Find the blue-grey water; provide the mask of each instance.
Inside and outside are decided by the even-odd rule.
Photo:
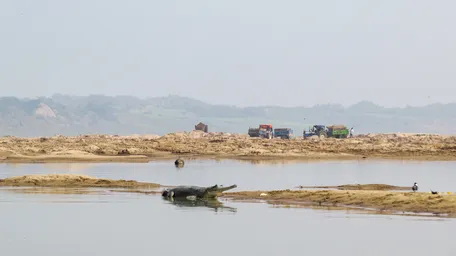
[[[221,255],[381,255],[456,255],[452,232],[456,226],[455,220],[442,218],[362,214],[343,211],[319,210],[300,208],[274,208],[267,204],[221,201],[228,208],[215,210],[207,207],[180,207],[153,195],[118,193],[102,189],[93,194],[64,194],[24,193],[5,188],[0,190],[0,246],[2,255]],[[170,185],[190,185],[237,184],[237,190],[277,189],[292,188],[298,185],[336,185],[352,183],[382,183],[398,185],[411,185],[416,180],[422,190],[456,191],[456,185],[452,182],[456,177],[456,162],[351,161],[311,162],[296,162],[281,164],[251,164],[247,162],[195,160],[186,162],[185,168],[176,169],[170,161],[160,161],[143,164],[38,164],[0,164],[0,178],[27,174],[62,173],[85,174],[102,178],[131,179]]]

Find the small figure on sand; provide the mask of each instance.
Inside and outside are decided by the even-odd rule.
[[[350,129],[349,135],[351,136],[349,137],[353,137],[354,129],[352,126]]]
[[[412,187],[412,189],[415,193],[418,189],[418,187],[416,181]]]

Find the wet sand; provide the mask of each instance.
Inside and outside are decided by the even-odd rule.
[[[123,180],[101,179],[85,175],[63,174],[52,174],[48,175],[30,175],[13,177],[2,179],[0,179],[0,187],[12,186],[15,187],[49,187],[72,188],[83,188],[81,187],[90,188],[139,188],[148,189],[161,187],[160,185],[155,183],[141,182],[130,180]]]
[[[142,135],[123,136],[109,135],[84,135],[72,137],[60,136],[36,138],[30,138],[4,137],[0,138],[0,162],[34,163],[53,162],[146,162],[158,159],[174,159],[179,156],[189,158],[237,159],[250,160],[326,160],[379,158],[392,159],[443,160],[456,160],[456,136],[431,135],[427,134],[372,134],[343,139],[328,138],[324,139],[312,138],[305,139],[297,138],[289,140],[277,139],[269,140],[249,137],[245,134],[213,133],[206,133],[199,131],[180,133],[173,133],[162,136]]]
[[[345,184],[347,185],[331,186],[299,186],[296,188],[303,189],[307,189],[311,188],[316,189],[329,189],[348,190],[379,190],[377,191],[394,190],[398,191],[400,190],[411,191],[413,187],[409,186],[397,186],[385,184]]]
[[[452,217],[456,217],[456,196],[452,194],[434,194],[419,192],[399,192],[366,190],[303,190],[299,191],[287,190],[279,190],[275,191],[258,191],[228,192],[224,193],[223,198],[234,200],[263,200],[270,204],[279,205],[309,205],[330,206],[349,207],[371,209],[379,211],[442,214]]]

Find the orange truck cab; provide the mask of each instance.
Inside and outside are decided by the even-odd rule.
[[[274,137],[273,130],[273,126],[270,124],[260,124],[259,127],[259,137],[261,138],[265,138],[272,139]]]
[[[272,130],[273,128],[274,127],[270,124],[260,124],[259,128],[261,129]]]

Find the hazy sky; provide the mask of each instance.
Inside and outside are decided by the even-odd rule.
[[[436,102],[451,102],[455,100],[456,87],[456,1],[402,0],[360,1],[250,0],[215,1],[211,0],[154,1],[86,0],[69,1],[57,0],[0,0],[0,96],[49,96],[55,93],[80,95],[97,94],[149,97],[175,94],[196,98],[212,103],[239,105],[311,105],[321,103],[353,104],[361,100],[368,100],[387,106],[420,105]]]

